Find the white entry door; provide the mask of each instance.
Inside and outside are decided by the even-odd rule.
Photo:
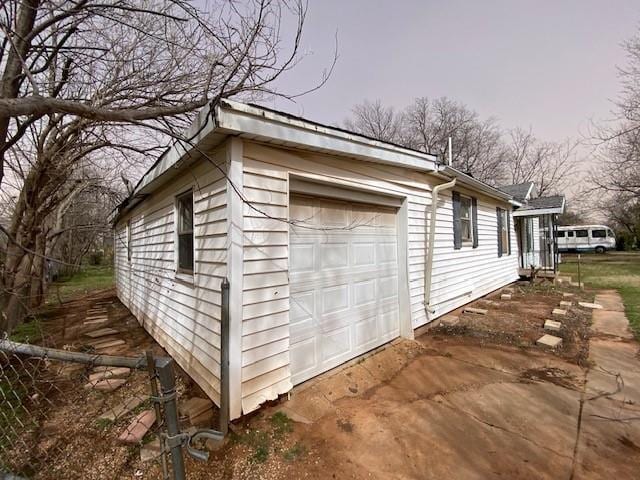
[[[314,197],[292,196],[290,200],[290,218],[301,223],[290,227],[290,358],[293,384],[298,384],[387,342],[399,336],[398,267],[396,224],[396,210],[392,208],[331,200]]]

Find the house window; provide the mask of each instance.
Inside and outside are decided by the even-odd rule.
[[[525,229],[526,227],[526,239],[525,252],[530,253],[534,251],[534,243],[533,239],[534,235],[533,220],[532,218],[526,218]]]
[[[193,226],[194,222],[193,205],[193,192],[190,191],[179,196],[176,201],[177,219],[177,242],[178,272],[183,273],[193,273],[194,261],[194,253]]]
[[[583,238],[588,237],[588,230],[576,230],[575,233],[577,238]]]
[[[501,242],[500,242],[502,254],[509,254],[509,226],[508,211],[503,209],[499,210],[501,218],[499,223],[500,229]],[[528,238],[527,243],[531,245]]]
[[[462,242],[467,242],[471,243],[473,240],[472,209],[472,202],[471,198],[462,196],[460,198],[460,228],[461,238]]]
[[[598,229],[596,230],[592,230],[592,238],[606,238],[606,230],[602,229]]]
[[[128,219],[126,228],[127,242],[127,258],[129,262],[131,262],[132,256],[132,235],[131,224],[131,220],[129,220]]]

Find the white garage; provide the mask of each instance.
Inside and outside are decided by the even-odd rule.
[[[396,209],[383,206],[333,200],[316,197],[292,195],[290,201],[290,217],[296,224],[290,226],[290,346],[292,383],[297,384],[362,354],[399,336],[397,218]]]

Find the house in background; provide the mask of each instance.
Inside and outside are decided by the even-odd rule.
[[[515,220],[515,228],[517,237],[519,254],[519,275],[524,276],[530,276],[532,269],[538,270],[537,275],[548,276],[553,276],[557,273],[558,257],[557,234],[557,217],[565,211],[565,197],[561,195],[538,197],[536,188],[533,182],[498,187],[503,191],[510,194],[521,206],[517,207],[513,215]]]
[[[510,195],[438,162],[437,157],[261,107],[226,100],[200,113],[185,138],[166,152],[144,176],[128,199],[120,206],[114,221],[117,296],[214,402],[228,405],[232,419],[254,410],[300,383],[401,336],[411,338],[416,330],[448,312],[518,279],[518,249]],[[221,333],[221,282],[229,278],[229,332]],[[223,350],[229,359],[226,388],[221,388]],[[221,391],[229,391],[228,398],[221,398]]]

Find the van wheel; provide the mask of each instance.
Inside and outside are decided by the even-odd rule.
[[[595,248],[595,252],[598,254],[602,254],[605,253],[605,248],[602,246],[598,246]]]

